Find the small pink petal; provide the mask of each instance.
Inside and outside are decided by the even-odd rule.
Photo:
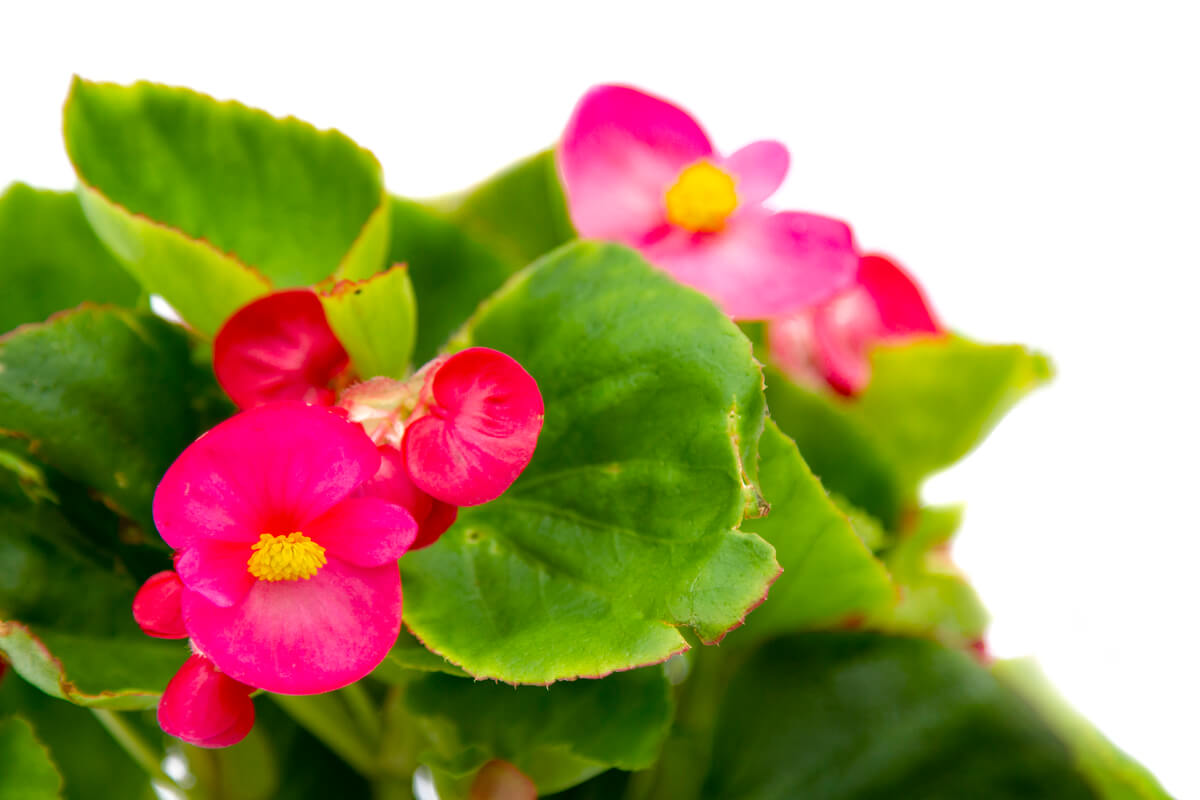
[[[916,281],[896,263],[880,255],[866,255],[860,260],[857,281],[871,297],[877,309],[883,336],[891,338],[924,333],[934,334],[942,332],[942,328],[934,316],[932,309]]]
[[[248,561],[253,552],[248,544],[196,539],[180,552],[176,560],[176,569],[180,578],[187,589],[199,593],[217,605],[229,607],[242,600],[256,580],[248,569]]]
[[[228,609],[216,606],[195,592],[184,593],[183,613],[193,640],[226,674],[240,681],[273,692],[285,694],[314,694],[338,689],[364,677],[379,664],[398,638],[401,616],[401,592],[399,570],[396,563],[365,569],[331,557],[309,580],[256,581],[244,601]]]
[[[294,402],[264,406],[240,413],[213,428],[184,451],[166,473],[155,494],[153,511],[156,527],[169,545],[182,550],[195,541],[212,538],[234,542],[255,543],[261,533],[284,534],[303,529],[304,524],[324,513],[377,471],[380,455],[362,428],[323,408]]]
[[[812,308],[770,321],[767,329],[768,345],[773,362],[792,380],[802,385],[814,388],[823,387],[826,383],[823,372],[816,361],[816,343],[814,327],[814,313]]]
[[[407,550],[417,536],[417,525],[410,513],[401,506],[377,497],[354,497],[345,500],[305,526],[303,533],[327,550],[329,554],[361,567],[374,567],[396,562]]]
[[[742,147],[719,164],[735,178],[735,189],[740,207],[759,205],[774,193],[783,182],[789,167],[789,153],[782,143],[771,140],[761,140]]]
[[[417,487],[407,473],[400,451],[389,445],[380,445],[381,465],[375,476],[360,486],[355,495],[370,497],[379,497],[401,506],[409,511],[419,528],[416,538],[409,547],[409,551],[420,549],[434,543],[457,519],[457,507],[435,499]]]
[[[823,301],[853,281],[858,261],[850,228],[837,220],[798,212],[771,213],[749,210],[730,218],[724,230],[710,234],[691,234],[678,229],[644,250],[647,259],[682,283],[709,295],[731,317],[741,320],[766,319],[781,316]]]
[[[348,355],[331,330],[322,306],[315,293],[306,288],[274,293],[258,299],[243,307],[228,319],[215,337],[213,366],[219,383],[239,407],[244,409],[271,402],[298,401],[326,405],[332,404],[335,395],[329,385],[349,364]]]
[[[853,396],[865,389],[870,379],[869,349],[881,336],[881,325],[877,310],[870,296],[860,287],[856,287],[841,294],[815,311],[813,328],[817,363],[828,384],[842,395]]]
[[[558,149],[558,162],[571,219],[581,236],[637,245],[648,233],[665,221],[665,194],[686,166],[714,152],[706,133],[688,113],[664,100],[625,86],[600,85],[588,91],[575,108]]]
[[[254,724],[254,707],[249,695],[254,688],[238,682],[219,671],[209,659],[200,655],[191,655],[169,683],[160,701],[157,714],[159,723],[164,732],[195,745],[203,747],[224,747],[234,744],[244,738]]]
[[[543,420],[543,401],[535,380],[513,358],[492,349],[477,347],[461,351],[431,368],[426,376],[427,408],[407,425],[401,449],[407,471],[418,488],[444,502],[459,506],[475,505],[495,499],[507,489],[531,460]]]
[[[168,639],[186,638],[188,634],[184,626],[180,602],[183,586],[177,574],[171,570],[165,570],[154,575],[147,579],[135,596],[132,607],[134,619],[145,634],[153,637]]]

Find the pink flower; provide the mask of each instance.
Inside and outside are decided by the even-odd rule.
[[[221,423],[187,448],[167,471],[156,492],[153,513],[160,534],[175,549],[185,627],[196,648],[208,656],[220,671],[245,684],[284,694],[308,694],[334,690],[364,677],[382,660],[398,636],[401,614],[400,576],[396,562],[416,537],[416,523],[405,509],[377,497],[353,497],[355,490],[378,472],[381,456],[362,428],[321,407],[285,402],[252,409]]]
[[[575,109],[558,148],[558,162],[572,221],[581,236],[620,242],[638,250],[651,262],[681,282],[710,295],[732,318],[765,320],[824,300],[851,280],[857,263],[851,231],[842,221],[798,212],[771,213],[761,205],[782,183],[790,160],[785,146],[775,141],[756,141],[725,157],[717,153],[702,128],[687,112],[663,100],[626,86],[597,86],[585,94]]]
[[[266,403],[293,400],[331,406],[336,396],[335,383],[349,367],[348,355],[332,331],[318,296],[310,289],[296,289],[271,294],[249,303],[230,317],[218,332],[214,342],[214,371],[221,386],[240,408],[245,409]]]
[[[172,570],[166,570],[155,574],[146,581],[135,596],[133,603],[133,614],[136,622],[147,635],[158,638],[171,639],[179,639],[188,637],[182,618],[181,599],[184,588],[176,572]]]
[[[168,684],[160,701],[157,714],[160,727],[168,734],[200,747],[214,748],[231,746],[242,740],[253,726],[255,717],[254,705],[249,696],[255,689],[224,675],[205,655],[193,654],[184,664]]]
[[[843,395],[852,396],[862,391],[870,380],[869,350],[877,343],[902,340],[917,335],[939,335],[943,332],[920,288],[912,278],[895,263],[882,256],[868,255],[861,258],[855,284],[824,304],[771,322],[767,332],[772,359],[795,381],[815,386],[827,384]]]
[[[381,465],[375,476],[364,483],[356,491],[356,495],[380,497],[403,507],[411,513],[418,526],[418,534],[408,550],[417,550],[433,544],[457,519],[457,507],[434,498],[416,487],[405,468],[400,451],[385,443],[379,447]]]

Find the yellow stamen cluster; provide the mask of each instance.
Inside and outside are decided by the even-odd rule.
[[[274,581],[309,579],[326,563],[325,548],[316,543],[299,531],[283,535],[261,534],[258,542],[252,546],[253,553],[248,561],[248,571],[259,580]]]
[[[714,232],[720,230],[729,216],[737,208],[737,198],[734,178],[723,170],[706,161],[700,161],[684,169],[675,184],[667,191],[665,200],[668,221],[673,224],[694,232]]]

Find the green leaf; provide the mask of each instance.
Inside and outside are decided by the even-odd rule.
[[[443,798],[459,797],[463,787],[486,762],[496,758],[510,762],[536,782],[540,795],[560,791],[585,780],[612,766],[631,771],[653,764],[671,723],[672,707],[669,685],[660,666],[613,674],[603,679],[563,682],[547,687],[514,687],[430,673],[411,682],[405,696],[410,711],[425,722],[434,751],[423,759],[432,764]]]
[[[1110,800],[1169,800],[1170,796],[1147,770],[1110,742],[1085,719],[1067,705],[1050,684],[1035,662],[1029,659],[996,662],[992,668],[993,674],[1003,683],[1011,687],[1029,701],[1065,742],[1073,755],[1077,767],[1100,797]]]
[[[37,739],[30,723],[21,717],[15,716],[0,720],[0,764],[4,765],[0,776],[0,800],[56,800],[59,796],[62,780],[47,750]]]
[[[703,793],[704,798],[843,800],[878,798],[1068,800],[1097,797],[1076,769],[1066,745],[1040,720],[1031,707],[967,656],[927,641],[862,633],[804,634],[772,642],[755,655],[732,679],[716,725],[716,742]]]
[[[122,259],[147,290],[162,295],[196,328],[211,335],[235,309],[270,289],[313,284],[335,273],[352,280],[368,277],[380,268],[387,247],[389,219],[380,166],[373,156],[336,131],[320,131],[294,118],[278,119],[233,102],[219,102],[199,93],[142,82],[128,87],[74,79],[64,111],[66,147],[81,182],[80,195],[86,215],[101,239]]]
[[[70,477],[96,489],[112,506],[141,523],[144,529],[152,532],[151,505],[156,484],[172,461],[200,432],[190,393],[197,378],[189,359],[187,340],[181,329],[147,313],[85,306],[41,324],[29,325],[0,338],[0,418],[3,432],[23,438],[40,457]]]
[[[732,530],[759,500],[753,482],[764,409],[760,374],[746,339],[710,301],[650,267],[633,252],[618,246],[582,241],[555,252],[516,277],[486,303],[452,342],[457,347],[480,345],[499,349],[519,361],[536,378],[545,401],[545,424],[532,463],[505,496],[490,504],[460,511],[459,522],[432,547],[404,556],[405,623],[429,648],[474,675],[518,683],[542,683],[656,663],[688,647],[677,626],[691,626],[704,642],[715,642],[761,600],[778,571],[772,547],[756,536]]]
[[[760,445],[759,475],[764,496],[772,508],[766,517],[744,521],[741,531],[756,533],[773,545],[783,572],[772,587],[767,602],[747,618],[745,632],[738,635],[737,641],[857,620],[883,613],[894,604],[895,591],[887,572],[856,533],[851,521],[833,502],[801,458],[794,442],[782,434],[772,420],[768,420]]]
[[[38,190],[21,183],[13,183],[0,197],[0,275],[4,288],[0,303],[0,334],[24,323],[42,321],[54,312],[73,307],[85,301],[132,305],[139,299],[140,287],[95,236],[84,217],[78,199],[73,193]]]
[[[413,289],[406,269],[401,265],[359,281],[342,280],[318,295],[332,329],[349,354],[356,373],[362,378],[385,376],[400,379],[407,375],[416,333],[416,310]]]
[[[905,508],[915,504],[916,491],[927,476],[954,463],[977,445],[1012,405],[1052,374],[1048,359],[1018,346],[981,345],[953,336],[876,347],[872,354],[872,379],[865,392],[851,400],[796,385],[774,370],[767,371],[768,399],[772,414],[784,432],[796,440],[802,455],[830,491],[837,492],[890,527],[896,527]]]
[[[498,289],[522,264],[510,264],[467,234],[464,228],[442,213],[413,201],[393,197],[391,201],[392,233],[389,262],[407,264],[417,303],[417,340],[413,357],[416,365],[423,364],[433,358],[452,333],[467,320],[482,300]]]
[[[431,204],[448,214],[451,220],[463,226],[469,235],[489,248],[514,268],[519,268],[576,237],[567,209],[552,150],[545,150],[513,165],[464,193],[435,201]]]

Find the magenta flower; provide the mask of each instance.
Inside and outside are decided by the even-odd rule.
[[[156,638],[173,639],[187,638],[188,634],[183,622],[181,603],[183,586],[176,572],[172,570],[166,570],[155,574],[146,581],[135,596],[133,603],[133,613],[135,620],[145,634]]]
[[[211,660],[202,655],[193,654],[184,664],[168,684],[159,703],[157,715],[159,724],[164,732],[197,746],[212,748],[231,746],[242,740],[253,727],[255,717],[254,704],[249,696],[255,689],[229,677],[216,668]]]
[[[795,381],[813,386],[828,385],[843,395],[855,396],[866,387],[870,378],[869,350],[877,343],[902,340],[919,335],[939,335],[943,332],[919,286],[903,269],[885,257],[869,254],[861,259],[854,284],[824,304],[771,322],[768,329],[768,340],[772,358]]]
[[[381,455],[360,427],[321,407],[290,403],[264,406],[241,413],[215,427],[186,449],[167,472],[156,491],[153,512],[160,534],[176,551],[176,569],[182,582],[181,605],[185,628],[193,643],[222,672],[242,683],[284,694],[311,694],[340,688],[368,674],[383,658],[398,636],[401,614],[400,576],[396,562],[416,537],[417,527],[407,510],[377,497],[353,497],[355,490],[378,472]]]
[[[410,512],[418,526],[418,534],[408,550],[417,550],[433,544],[456,520],[458,511],[456,506],[438,500],[417,488],[405,468],[400,451],[390,445],[384,444],[379,447],[381,465],[375,476],[364,483],[356,491],[356,495],[380,497],[401,506]]]
[[[214,369],[218,382],[239,408],[248,409],[265,403],[296,400],[319,405],[331,405],[335,400],[337,379],[344,377],[349,365],[349,357],[329,326],[325,312],[316,294],[308,289],[296,289],[271,294],[251,302],[232,315],[218,332],[214,342]]]
[[[786,148],[777,141],[756,141],[725,157],[717,153],[702,128],[687,112],[663,100],[626,86],[597,86],[586,93],[574,110],[556,154],[571,218],[581,236],[616,241],[639,250],[646,259],[680,281],[709,295],[731,316],[738,319],[765,319],[789,313],[826,299],[851,281],[858,259],[849,227],[837,220],[799,212],[772,213],[761,205],[782,183],[790,161]]]

